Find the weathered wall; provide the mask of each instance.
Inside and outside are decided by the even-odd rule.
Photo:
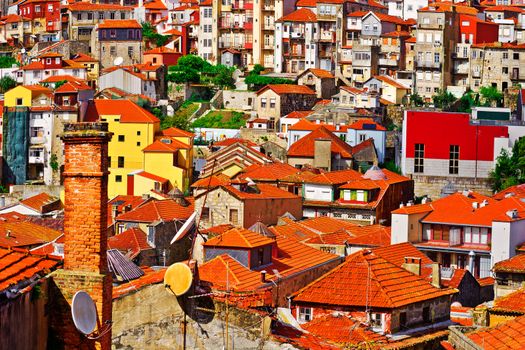
[[[480,347],[469,338],[462,333],[475,330],[475,327],[466,327],[454,326],[449,328],[449,334],[448,341],[453,345],[456,350],[481,350],[482,348]]]
[[[256,143],[260,144],[263,142],[271,141],[282,147],[287,148],[287,143],[285,139],[281,138],[274,132],[270,132],[263,129],[258,129],[240,128],[240,137],[244,139],[250,140]]]
[[[457,177],[442,177],[428,176],[410,175],[414,181],[414,193],[417,197],[427,195],[434,199],[440,198],[442,189],[449,181],[454,184],[457,190],[469,189],[485,195],[491,196],[493,193],[489,181],[486,179],[480,179]]]
[[[162,284],[154,284],[143,288],[120,298],[113,300],[113,349],[153,349],[157,350],[182,348],[183,340],[183,324],[184,314],[177,298],[167,292]],[[186,343],[187,348],[205,350],[222,348],[225,344],[225,322],[226,308],[224,304],[214,302],[207,298],[186,299],[186,301],[199,301],[200,307],[216,311],[212,313],[206,313],[202,311],[192,318],[200,319],[198,323],[188,316]],[[262,336],[265,323],[263,318],[256,314],[229,307],[228,312],[228,330],[230,348],[241,349],[255,349],[260,347],[264,349],[280,349],[279,344],[267,340]]]
[[[48,324],[47,313],[45,309],[48,297],[47,280],[42,283],[31,291],[23,294],[14,299],[6,300],[0,302],[0,349],[16,349],[39,350],[45,350],[47,342],[47,330]]]

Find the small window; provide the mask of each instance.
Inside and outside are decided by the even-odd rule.
[[[140,136],[141,135],[141,131],[137,131],[136,135],[137,133],[137,136]]]
[[[137,146],[141,146],[141,142],[137,142],[136,144]]]
[[[124,168],[124,166],[125,162],[124,157],[120,156],[118,158],[118,168]]]
[[[148,243],[151,243],[149,244],[154,245],[155,241],[155,230],[154,226],[148,226],[148,230],[147,239]]]
[[[122,182],[122,176],[120,175],[116,175],[115,178],[115,182],[119,182],[118,183]]]
[[[428,307],[424,307],[422,313],[423,322],[428,323],[430,322],[430,307],[426,306]]]
[[[423,173],[424,171],[424,144],[415,144],[414,165],[414,173]]]
[[[405,328],[407,323],[407,316],[406,312],[401,312],[399,318],[399,323],[401,328]]]
[[[210,209],[207,207],[203,207],[202,209],[201,218],[202,220],[209,221],[210,217]]]
[[[449,166],[449,174],[458,174],[459,172],[459,145],[450,145]]]
[[[16,104],[17,106],[21,106],[23,103],[23,99],[21,98],[16,98]]]
[[[125,135],[118,135],[118,142],[124,142],[125,140]]]
[[[312,308],[306,307],[299,307],[299,310],[298,321],[303,323],[311,321],[313,318],[313,312]]]
[[[229,220],[232,225],[237,226],[239,225],[239,216],[238,209],[230,209],[229,214]]]

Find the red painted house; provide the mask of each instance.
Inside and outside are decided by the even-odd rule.
[[[32,20],[41,19],[43,20],[43,26],[39,28],[45,28],[45,32],[56,32],[61,30],[60,21],[60,0],[29,0],[24,2],[19,5],[19,14],[23,16]]]
[[[402,170],[404,175],[419,175],[441,177],[487,178],[501,149],[509,147],[509,126],[502,126],[488,125],[479,120],[470,120],[470,115],[465,113],[434,112],[422,111],[406,111],[403,125]]]
[[[464,14],[460,14],[460,24],[459,37],[458,39],[460,43],[474,44],[483,43],[492,43],[498,41],[498,35],[499,25],[493,22],[485,21],[475,16]]]

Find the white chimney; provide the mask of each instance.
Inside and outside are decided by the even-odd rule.
[[[488,200],[483,200],[480,205],[480,207],[484,207],[488,205],[489,204]]]
[[[517,219],[518,217],[518,213],[517,209],[512,209],[514,210],[510,210],[506,212],[506,214],[509,218],[513,219]]]
[[[477,202],[473,202],[472,205],[473,210],[474,209],[478,209],[479,207],[479,203]]]

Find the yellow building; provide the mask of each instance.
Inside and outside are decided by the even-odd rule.
[[[47,101],[48,102],[52,93],[50,89],[43,86],[37,85],[20,85],[8,91],[4,95],[4,107],[30,107],[34,105],[48,105]],[[41,99],[43,101],[38,101]]]
[[[85,54],[79,53],[72,58],[72,62],[73,61],[83,66],[86,70],[87,74],[86,79],[88,83],[91,87],[95,88],[99,75],[99,69],[100,65],[99,61],[94,58],[90,56]]]
[[[175,186],[183,191],[187,189],[192,175],[193,153],[193,134],[185,131],[174,128],[160,131],[160,120],[152,114],[129,100],[112,100],[96,99],[90,104],[86,113],[85,121],[93,121],[98,120],[107,122],[109,131],[114,134],[108,146],[109,164],[108,196],[112,198],[117,195],[165,194]]]

